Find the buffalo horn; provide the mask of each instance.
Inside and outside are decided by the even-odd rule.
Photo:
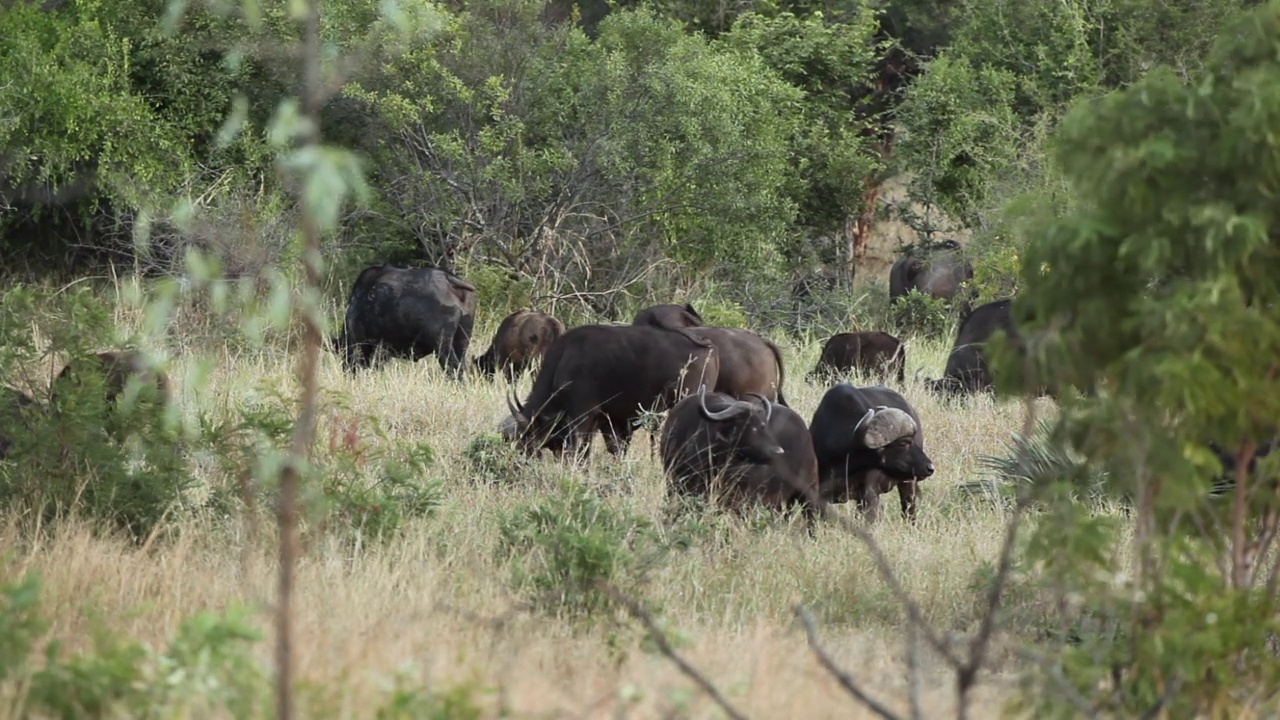
[[[773,403],[764,395],[759,393],[752,392],[747,394],[759,398],[763,404],[765,411],[765,422],[768,423],[772,414]]]
[[[702,383],[699,387],[699,401],[700,411],[706,419],[717,422],[727,420],[736,415],[743,409],[741,402],[734,402],[729,407],[717,412],[710,412],[705,403],[706,389],[706,385]]]
[[[524,420],[525,418],[524,411],[518,400],[514,396],[514,390],[508,387],[507,396],[507,401],[508,407],[514,417],[518,420]]]

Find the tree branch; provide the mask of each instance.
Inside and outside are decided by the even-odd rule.
[[[796,605],[794,609],[804,628],[809,646],[821,664],[841,685],[847,692],[869,709],[873,713],[886,720],[899,720],[898,716],[873,698],[860,688],[849,674],[840,668],[836,662],[825,652],[818,639],[814,620],[810,612],[802,605]]]
[[[638,603],[607,582],[601,581],[597,585],[614,600],[624,607],[645,626],[651,638],[658,647],[660,652],[674,663],[682,673],[696,684],[733,720],[748,720],[746,716],[736,709],[711,681],[706,678],[702,673],[686,661],[671,645],[665,633],[657,625],[650,614]]]

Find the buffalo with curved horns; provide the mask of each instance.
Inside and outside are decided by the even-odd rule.
[[[673,491],[681,495],[701,498],[740,510],[755,501],[779,510],[800,505],[811,525],[817,508],[808,500],[818,494],[818,465],[811,438],[802,418],[791,409],[774,403],[762,394],[752,393],[751,400],[740,400],[723,393],[709,393],[703,385],[697,394],[684,398],[669,413],[662,430],[661,453],[664,470],[670,479]]]
[[[915,520],[918,483],[934,474],[934,465],[925,451],[922,423],[915,410],[900,393],[882,386],[857,388],[848,383],[838,383],[826,392],[814,413],[810,426],[814,449],[819,465],[820,490],[824,501],[835,504],[855,499],[861,512],[871,523],[878,519],[880,508],[879,495],[897,487],[903,515],[910,520]]]

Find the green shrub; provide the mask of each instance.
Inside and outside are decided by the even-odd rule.
[[[565,479],[556,493],[547,498],[515,509],[500,518],[498,555],[510,562],[512,584],[536,606],[550,613],[582,617],[596,615],[613,608],[613,601],[598,584],[605,581],[627,592],[641,588],[647,574],[663,564],[672,545],[648,519],[610,505],[579,480]]]
[[[952,304],[947,300],[930,296],[913,289],[904,296],[897,299],[893,304],[893,313],[895,324],[904,334],[932,336],[944,334],[953,318]]]
[[[43,650],[41,662],[36,662],[37,643],[50,624],[39,611],[40,587],[37,575],[29,574],[22,581],[0,588],[0,679],[19,692],[25,691],[26,710],[39,717],[73,718],[96,717],[199,717],[227,713],[240,719],[261,716],[270,698],[267,675],[255,660],[251,647],[262,637],[245,619],[248,612],[234,607],[223,614],[200,613],[184,621],[167,649],[159,653],[142,644],[126,640],[99,627],[94,633],[94,650],[65,657],[56,638]]]
[[[0,507],[22,511],[46,524],[72,513],[121,527],[135,538],[147,537],[180,502],[192,482],[184,460],[183,439],[176,413],[154,390],[132,381],[115,403],[109,402],[103,376],[95,363],[88,363],[73,382],[55,382],[54,393],[31,392],[37,398],[50,398],[24,414],[26,422],[5,429],[14,442],[7,458],[0,462]],[[0,376],[16,379],[29,390],[35,388],[36,367],[47,364],[51,358],[79,359],[105,347],[125,347],[115,336],[109,311],[85,289],[56,295],[20,286],[3,293],[0,305]],[[49,338],[47,347],[37,347],[37,337]]]
[[[472,482],[488,484],[508,484],[522,480],[532,470],[534,463],[513,444],[495,433],[487,433],[472,439],[462,453]]]

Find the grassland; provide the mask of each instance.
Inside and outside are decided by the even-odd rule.
[[[320,374],[324,392],[350,397],[351,411],[378,417],[390,437],[426,440],[435,452],[429,475],[445,485],[440,509],[386,544],[357,546],[325,538],[309,546],[298,570],[296,641],[304,717],[370,717],[397,671],[424,688],[481,688],[488,718],[502,708],[512,717],[720,717],[719,711],[665,657],[643,648],[641,630],[608,624],[587,625],[524,610],[511,588],[509,567],[494,553],[500,514],[547,494],[546,483],[471,483],[464,450],[475,437],[493,431],[505,412],[503,383],[447,381],[432,357],[417,364],[399,361],[353,378],[344,374],[335,355],[324,354]],[[837,527],[825,524],[811,540],[797,522],[767,524],[725,518],[716,537],[671,556],[637,593],[681,642],[679,650],[751,718],[870,718],[816,662],[792,611],[801,602],[813,611],[829,653],[890,707],[906,712],[910,678],[904,618],[861,543]],[[144,549],[90,532],[85,525],[64,524],[38,543],[22,541],[12,518],[0,528],[0,543],[12,550],[3,571],[8,582],[32,568],[44,577],[44,611],[55,620],[50,634],[74,648],[86,648],[95,623],[160,647],[184,618],[200,610],[247,604],[266,637],[258,649],[264,668],[271,664],[271,605],[277,581],[271,530],[195,516],[181,517],[182,533]],[[979,476],[978,455],[998,452],[1024,421],[1022,404],[982,397],[945,407],[912,378],[942,372],[947,340],[909,342],[906,395],[919,411],[937,473],[923,485],[919,523],[911,527],[898,516],[896,495],[885,495],[886,511],[874,533],[930,621],[945,632],[972,632],[982,611],[976,573],[999,552],[1005,518],[1001,508],[959,488]],[[185,372],[201,355],[177,350],[171,360],[183,413],[228,413],[272,380],[292,392],[292,359],[287,355],[216,354],[213,376],[196,388]],[[586,468],[561,470],[547,459],[548,475],[572,472],[604,492],[608,503],[659,522],[665,503],[664,477],[642,433],[621,461],[605,454],[599,440]],[[994,717],[1012,693],[1020,662],[1010,649],[1017,638],[1003,635],[975,697],[974,717]],[[787,399],[807,420],[825,389],[804,381],[820,346],[777,339],[787,355]],[[927,718],[953,713],[953,677],[939,659],[920,649],[919,694]],[[327,409],[321,421],[320,444],[340,421],[337,411]],[[203,484],[228,483],[212,469],[195,467]],[[483,352],[492,329],[479,327],[471,354]],[[1052,402],[1039,400],[1037,412],[1052,412]]]

